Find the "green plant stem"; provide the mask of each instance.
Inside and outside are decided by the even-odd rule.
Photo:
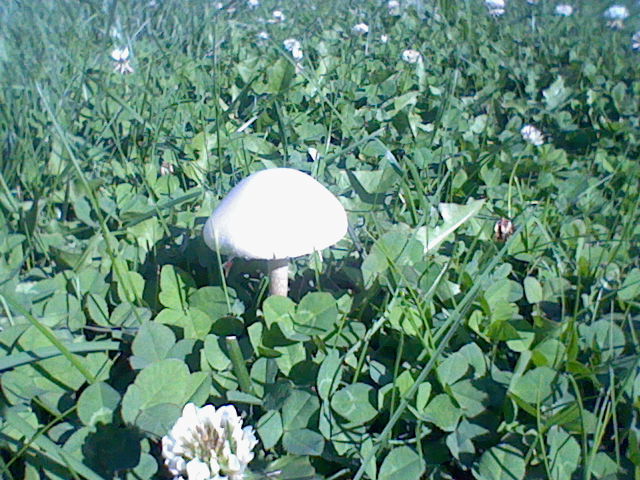
[[[255,395],[251,382],[251,380],[236,336],[227,336],[225,340],[227,345],[235,374],[241,389],[243,391],[252,395]]]

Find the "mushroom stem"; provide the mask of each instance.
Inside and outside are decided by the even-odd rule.
[[[270,281],[269,291],[270,295],[288,296],[288,259],[274,259],[272,260],[268,260],[267,263]]]

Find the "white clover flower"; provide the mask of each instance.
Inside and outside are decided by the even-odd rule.
[[[503,217],[498,220],[494,226],[494,236],[495,240],[500,241],[505,241],[511,236],[515,233],[515,228],[511,220]]]
[[[264,31],[260,31],[256,36],[256,38],[260,41],[265,41],[269,40],[270,37],[268,32]]]
[[[128,60],[130,55],[128,47],[125,47],[121,49],[120,48],[116,48],[112,50],[111,55],[112,59],[117,62],[124,62]]]
[[[116,48],[111,51],[111,57],[115,62],[114,66],[114,70],[116,73],[125,74],[133,73],[134,71],[133,67],[129,64],[129,57],[130,53],[128,47],[122,48]]]
[[[485,0],[485,6],[489,9],[504,9],[506,8],[506,4],[505,0]]]
[[[380,36],[380,39],[381,43],[385,44],[388,43],[389,37],[388,35],[384,34]]]
[[[272,13],[273,20],[277,23],[280,23],[285,21],[286,20],[286,16],[284,15],[282,11],[278,10],[274,10]]]
[[[291,52],[295,49],[301,49],[301,45],[299,41],[293,38],[289,38],[283,41],[284,48],[288,51]]]
[[[635,50],[640,50],[640,31],[637,31],[632,37],[632,48]]]
[[[387,7],[389,15],[394,16],[399,16],[401,15],[401,11],[400,4],[397,0],[389,0],[387,4]]]
[[[303,54],[300,42],[298,40],[291,38],[284,40],[283,44],[285,49],[291,52],[292,56],[295,60],[299,62],[303,58]]]
[[[620,5],[613,5],[607,9],[604,13],[605,18],[612,20],[624,20],[629,17],[629,12],[626,6]]]
[[[257,8],[260,4],[259,0],[248,0],[247,3],[250,8]]]
[[[521,134],[524,140],[530,143],[535,146],[541,146],[544,142],[544,138],[542,133],[539,129],[532,125],[524,125],[520,131]]]
[[[184,408],[181,416],[176,422],[168,435],[162,438],[162,453],[167,467],[176,480],[242,480],[247,466],[254,456],[252,451],[257,443],[253,428],[249,426],[242,428],[242,420],[232,405],[223,406],[217,409],[211,405],[199,408],[192,403],[188,403]]]
[[[216,2],[214,3],[214,7],[216,10],[220,10],[224,8],[224,4],[221,2]]]
[[[421,54],[417,51],[412,49],[407,49],[402,52],[402,60],[408,63],[413,64],[417,63],[421,58]]]
[[[487,7],[489,15],[495,17],[502,16],[505,12],[506,4],[505,0],[485,0],[485,6]]]
[[[367,24],[363,23],[360,23],[355,25],[352,29],[352,33],[356,34],[357,35],[364,35],[368,33],[369,32],[369,28]]]
[[[565,16],[571,16],[573,13],[573,8],[571,5],[565,4],[560,4],[555,7],[555,13],[556,15]]]

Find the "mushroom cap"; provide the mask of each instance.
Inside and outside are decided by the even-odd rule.
[[[335,243],[345,235],[348,225],[346,212],[336,197],[312,177],[298,170],[287,168],[274,168],[257,172],[239,182],[221,202],[206,222],[203,233],[205,242],[211,249],[251,259],[282,259],[301,256],[323,249]]]

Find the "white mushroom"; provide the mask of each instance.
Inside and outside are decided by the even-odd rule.
[[[297,170],[288,168],[275,168],[257,172],[239,182],[221,202],[207,221],[203,233],[205,242],[209,247],[222,253],[239,256],[250,259],[267,259],[270,282],[270,294],[286,296],[288,291],[288,259],[319,251],[332,245],[344,236],[348,227],[346,212],[336,197],[323,186],[310,176]]]

